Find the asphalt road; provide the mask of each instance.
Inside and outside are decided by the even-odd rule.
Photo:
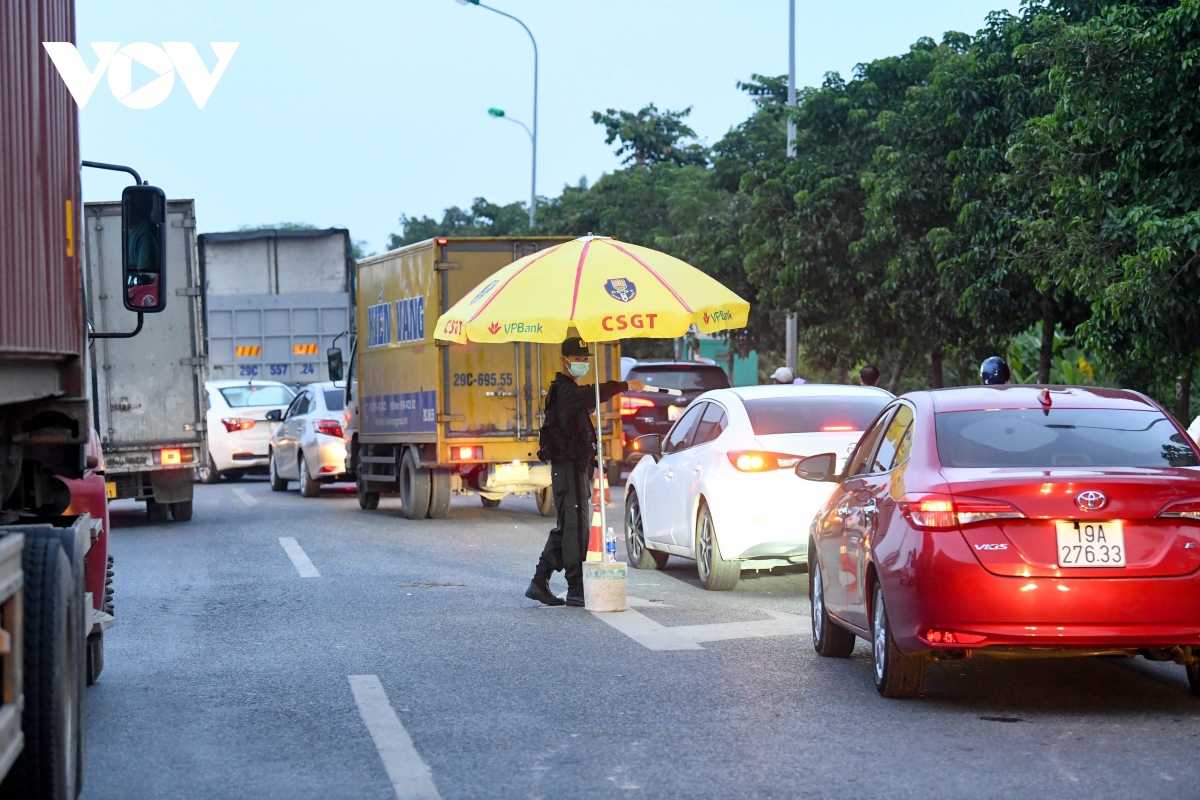
[[[473,497],[456,498],[448,520],[412,522],[402,517],[398,498],[383,498],[379,511],[359,511],[354,495],[335,486],[316,499],[272,493],[263,481],[198,486],[192,522],[148,524],[141,506],[123,500],[112,507],[117,625],[106,634],[106,670],[89,692],[85,798],[386,798],[429,796],[428,777],[441,798],[1012,797],[1200,796],[1200,699],[1189,694],[1183,667],[1137,660],[947,661],[928,668],[923,699],[888,701],[874,691],[865,641],[850,660],[819,659],[807,630],[806,575],[799,573],[745,577],[733,593],[709,593],[699,587],[693,563],[673,557],[663,572],[630,571],[629,589],[643,628],[694,626],[803,618],[795,633],[707,642],[704,631],[757,630],[763,626],[691,627],[696,649],[654,650],[584,609],[544,608],[522,597],[548,526],[529,499],[512,499],[488,511]]]

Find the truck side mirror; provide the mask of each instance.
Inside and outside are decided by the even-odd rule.
[[[835,474],[836,464],[836,455],[832,453],[826,453],[808,457],[800,460],[795,469],[797,476],[806,480],[820,482],[838,482]]]
[[[344,374],[344,369],[342,351],[336,347],[331,347],[327,352],[328,379],[335,382],[343,380]]]
[[[122,193],[122,280],[124,287],[124,305],[127,310],[144,313],[162,312],[166,306],[166,268],[167,222],[165,193],[158,187],[140,185],[126,187]]]

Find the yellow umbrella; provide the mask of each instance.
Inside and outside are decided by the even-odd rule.
[[[565,340],[571,327],[587,342],[612,341],[627,338],[674,338],[684,335],[693,324],[704,334],[746,326],[750,305],[714,279],[682,261],[658,251],[591,234],[524,257],[493,274],[443,314],[437,322],[435,337],[459,343],[525,341],[555,343]]]
[[[434,337],[458,343],[470,341],[485,343],[516,341],[560,343],[573,327],[584,341],[598,342],[632,338],[675,338],[686,334],[693,324],[704,334],[746,326],[750,304],[712,278],[677,258],[654,250],[590,234],[525,257],[495,272],[439,317]],[[601,425],[597,425],[597,454],[600,475],[604,475]],[[599,358],[594,359],[596,406],[600,408]],[[604,502],[600,502],[601,531],[607,531]]]

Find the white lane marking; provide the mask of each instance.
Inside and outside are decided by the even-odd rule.
[[[313,578],[320,577],[320,573],[294,537],[280,537],[279,542],[293,563],[301,578]]]
[[[233,491],[246,506],[253,506],[258,504],[258,501],[243,488],[239,487],[235,487]]]
[[[703,650],[699,643],[736,639],[805,634],[808,629],[809,621],[807,617],[764,609],[759,609],[773,619],[740,622],[668,627],[650,619],[632,608],[628,608],[623,612],[593,612],[594,616],[651,650]]]
[[[361,715],[372,737],[399,800],[441,800],[433,781],[431,771],[416,751],[409,735],[399,720],[377,676],[373,675],[350,675],[349,682]]]

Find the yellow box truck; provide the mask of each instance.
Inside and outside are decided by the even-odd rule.
[[[348,471],[357,476],[359,504],[364,509],[376,508],[381,494],[399,493],[407,518],[445,518],[453,494],[477,493],[488,508],[497,505],[504,496],[535,494],[541,514],[554,513],[549,466],[536,460],[545,393],[559,367],[559,347],[522,342],[499,344],[452,344],[435,340],[433,326],[444,311],[502,267],[522,257],[567,240],[559,237],[487,238],[434,238],[357,262],[357,337],[348,375],[348,426]],[[620,400],[614,397],[601,411],[605,459],[621,459]],[[600,373],[603,380],[620,379],[619,343],[599,345]]]

